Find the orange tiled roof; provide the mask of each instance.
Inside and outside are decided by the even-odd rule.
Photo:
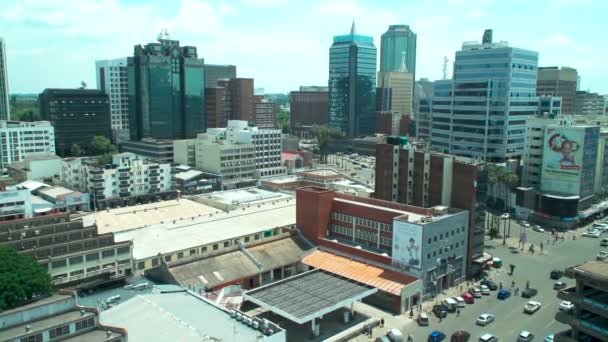
[[[383,291],[400,296],[402,289],[410,283],[416,280],[414,277],[404,274],[359,262],[351,259],[326,252],[317,250],[303,258],[302,262],[307,265],[317,268],[348,278],[355,280],[368,285],[373,286]]]

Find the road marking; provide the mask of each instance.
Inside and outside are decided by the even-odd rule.
[[[555,322],[556,322],[555,319],[553,319],[543,327],[543,330],[547,329],[549,326],[550,325]]]

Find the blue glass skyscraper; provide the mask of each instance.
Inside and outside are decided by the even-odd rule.
[[[335,36],[330,50],[329,73],[329,126],[342,130],[348,137],[367,135],[375,133],[375,100],[376,78],[376,63],[377,53],[372,37],[355,34],[355,26],[353,22],[350,34],[346,35]]]
[[[403,62],[402,59],[405,52],[405,63],[408,72],[414,74],[414,79],[415,81],[416,63],[416,45],[417,35],[412,31],[408,25],[390,25],[389,28],[381,37],[380,70],[385,72],[396,71],[401,71]]]

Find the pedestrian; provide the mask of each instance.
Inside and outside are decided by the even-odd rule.
[[[458,318],[460,314],[460,310],[458,308],[456,312],[457,316]]]
[[[502,289],[503,287],[503,286],[502,282],[499,282],[499,289]]]
[[[442,320],[442,316],[443,317],[440,313],[439,317],[439,321],[441,324]]]
[[[529,289],[530,285],[530,283],[528,279],[526,282],[526,289]]]
[[[413,342],[413,337],[410,333],[408,336],[408,342]]]
[[[364,333],[365,335],[369,335],[369,328],[368,324],[365,324],[364,327]]]
[[[511,284],[511,287],[514,288],[515,286],[515,281],[513,280]]]
[[[542,242],[540,244],[540,248],[541,254],[543,251],[544,246]]]
[[[384,327],[384,320],[382,317],[380,321],[380,326],[383,327]]]

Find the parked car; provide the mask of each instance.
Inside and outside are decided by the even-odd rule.
[[[528,331],[522,331],[519,335],[517,341],[520,342],[529,342],[533,340],[535,335]]]
[[[469,291],[473,296],[475,298],[481,298],[482,296],[481,290],[479,288],[475,287],[473,289],[472,287]]]
[[[498,292],[497,297],[498,299],[505,300],[511,296],[511,292],[509,290],[505,289],[502,289]]]
[[[457,307],[457,303],[453,298],[447,297],[449,298],[444,298],[441,303],[442,305],[446,307],[448,312],[452,313],[456,311]]]
[[[550,274],[550,278],[555,280],[560,279],[563,275],[563,271],[559,270],[552,270]]]
[[[428,340],[428,342],[440,342],[444,340],[445,340],[446,336],[443,332],[439,331],[434,331],[429,335]]]
[[[497,342],[498,340],[496,337],[491,334],[486,333],[479,337],[479,342]]]
[[[602,239],[600,243],[600,246],[603,247],[608,247],[608,239]]]
[[[484,326],[494,321],[495,320],[495,316],[493,314],[483,313],[477,318],[476,322],[479,326],[480,325]]]
[[[593,231],[588,231],[582,234],[582,236],[590,237],[595,238],[599,238],[601,233],[600,234],[599,230],[591,230]]]
[[[444,318],[446,317],[448,312],[447,307],[446,307],[443,305],[434,305],[432,310],[434,314],[438,317]]]
[[[532,288],[528,288],[528,289],[523,290],[521,296],[524,298],[531,298],[535,296],[538,292],[538,290]]]
[[[574,308],[574,304],[572,302],[568,301],[562,301],[559,306],[559,309],[562,310],[566,311],[570,310]]]
[[[492,260],[492,264],[495,268],[499,268],[502,267],[503,262],[502,261],[500,258],[496,257],[495,256]]]
[[[490,289],[485,285],[481,285],[480,288],[481,293],[484,295],[489,295],[490,293]]]
[[[429,324],[429,318],[427,313],[423,311],[421,311],[417,319],[417,324],[418,322],[419,326],[428,326]]]
[[[524,306],[524,312],[529,314],[533,314],[534,313],[540,309],[542,304],[540,302],[532,301],[528,301]]]
[[[465,342],[469,341],[470,337],[470,333],[469,333],[465,331],[457,331],[451,335],[450,342]]]
[[[374,341],[379,342],[402,342],[404,341],[404,337],[402,332],[398,329],[390,329],[386,334],[378,338]]]
[[[538,225],[534,225],[533,228],[533,230],[539,232],[543,232],[545,231],[542,227]]]
[[[483,285],[487,286],[490,290],[495,291],[498,289],[498,285],[494,282],[492,280],[486,279],[480,282],[481,285]]]
[[[567,287],[567,284],[565,282],[559,281],[557,282],[555,282],[553,288],[555,290],[559,290],[563,289]]]
[[[469,292],[466,292],[461,296],[467,304],[474,304],[475,302],[474,296]]]
[[[544,342],[554,342],[554,334],[549,334],[545,337]]]
[[[606,251],[601,251],[597,254],[596,259],[599,260],[605,260],[608,256],[608,252]]]
[[[454,297],[453,298],[456,302],[456,306],[459,308],[465,307],[466,305],[466,303],[463,297],[459,296]]]

